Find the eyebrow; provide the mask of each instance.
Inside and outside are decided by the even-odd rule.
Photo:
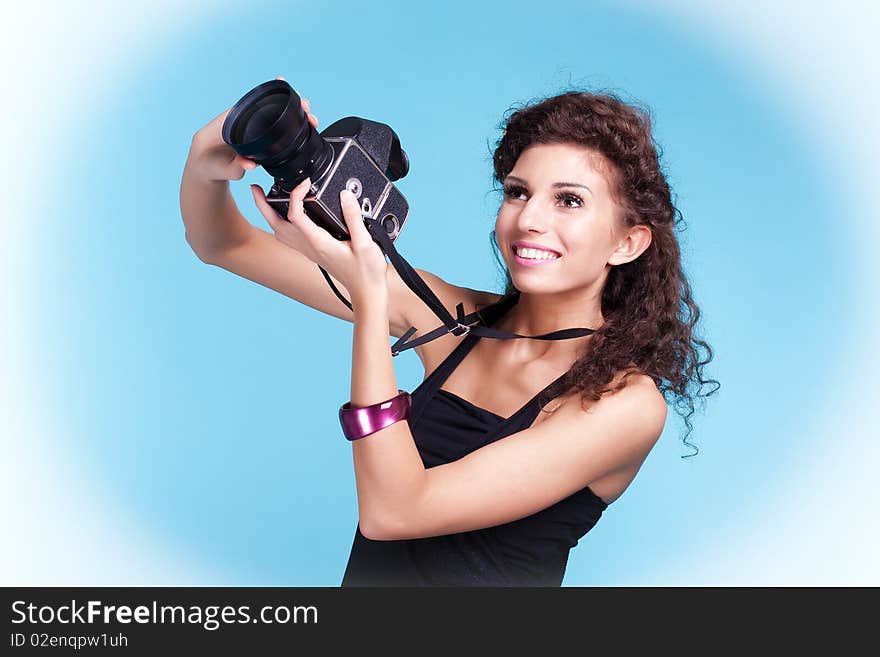
[[[588,186],[579,183],[567,182],[554,182],[551,187],[556,188],[573,187],[586,189],[592,196],[593,192]],[[528,182],[523,179],[513,176],[508,176],[505,180],[519,183],[528,186]]]

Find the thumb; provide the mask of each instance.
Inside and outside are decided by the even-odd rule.
[[[248,171],[252,171],[258,167],[257,163],[253,160],[244,156],[238,155],[235,160],[236,165]]]

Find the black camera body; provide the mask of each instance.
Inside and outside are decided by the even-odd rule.
[[[409,207],[405,198],[392,181],[395,174],[389,170],[388,163],[394,147],[405,157],[389,126],[356,117],[347,117],[334,123],[322,132],[321,136],[333,150],[332,162],[324,177],[312,183],[311,190],[304,200],[305,211],[310,218],[339,240],[350,239],[341,208],[339,193],[344,189],[351,191],[359,201],[365,218],[378,218],[391,239],[396,239],[408,215]],[[294,185],[282,178],[277,178],[266,197],[283,217],[287,214],[290,191]]]
[[[340,240],[350,239],[340,202],[340,192],[344,189],[351,191],[360,203],[364,219],[378,220],[392,242],[397,238],[409,214],[409,204],[393,182],[408,173],[409,161],[397,135],[388,125],[358,117],[348,117],[338,120],[319,134],[313,129],[301,107],[300,98],[285,80],[274,80],[260,85],[243,96],[229,112],[222,129],[223,139],[239,154],[253,159],[275,179],[266,199],[280,216],[286,219],[291,190],[307,177],[311,178],[311,188],[304,199],[305,211],[312,221]]]

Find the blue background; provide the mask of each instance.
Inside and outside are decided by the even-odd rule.
[[[687,272],[703,314],[702,333],[717,353],[706,372],[723,386],[694,419],[697,457],[680,440],[681,423],[672,411],[664,436],[629,489],[572,552],[564,585],[638,584],[696,561],[725,533],[759,518],[763,504],[797,475],[797,458],[821,448],[809,429],[825,406],[820,382],[841,377],[835,346],[846,342],[847,326],[836,321],[856,303],[847,280],[853,273],[837,256],[846,246],[834,218],[842,203],[814,136],[748,74],[670,18],[585,2],[557,2],[539,17],[532,2],[419,5],[397,1],[368,6],[258,2],[224,7],[142,61],[56,147],[47,171],[55,192],[40,205],[46,217],[58,217],[42,244],[51,255],[34,280],[32,339],[43,347],[33,364],[44,398],[66,432],[51,445],[57,456],[97,487],[141,527],[217,573],[198,584],[336,586],[341,578],[358,517],[350,448],[340,433],[336,412],[350,392],[351,326],[198,260],[185,241],[178,200],[180,178],[192,134],[255,85],[280,75],[309,100],[323,127],[344,115],[360,115],[393,125],[410,157],[411,173],[399,183],[413,210],[397,246],[410,263],[458,285],[502,291],[488,241],[498,200],[491,190],[491,151],[502,115],[513,104],[578,86],[615,93],[651,108],[667,174],[688,227],[681,239]],[[267,229],[247,190],[247,183],[271,184],[261,169],[231,184],[240,208],[254,224]],[[411,350],[395,359],[399,387],[412,390],[422,379],[421,365]]]

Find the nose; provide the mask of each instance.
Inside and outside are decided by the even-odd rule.
[[[539,200],[536,196],[532,196],[521,208],[517,221],[519,230],[525,232],[525,231],[541,233],[546,232],[546,216],[540,206]]]

